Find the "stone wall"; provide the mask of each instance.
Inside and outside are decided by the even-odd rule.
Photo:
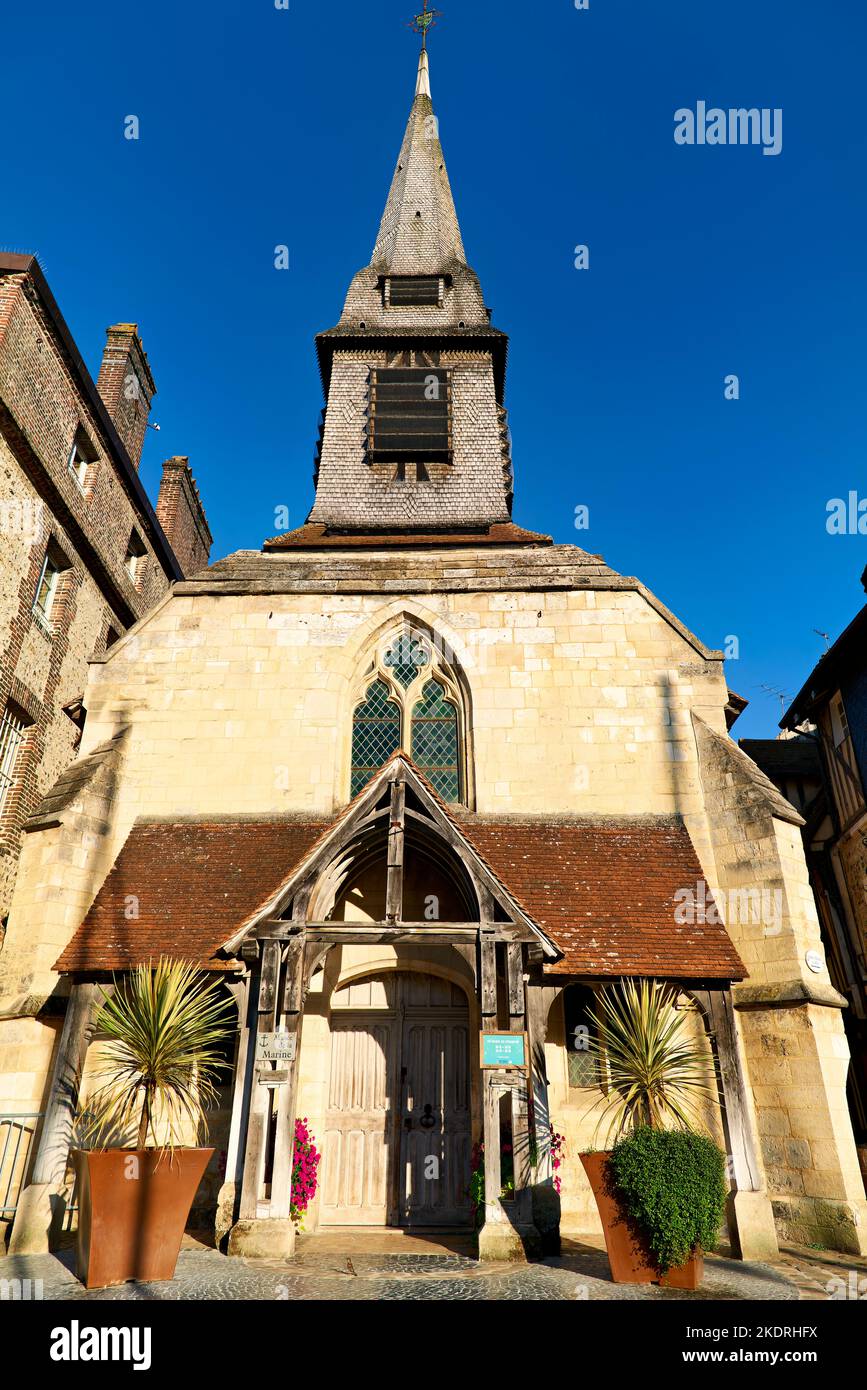
[[[95,756],[125,727],[122,774],[112,752],[55,817],[62,823],[29,836],[9,932],[9,961],[20,963],[5,997],[39,1000],[57,986],[49,967],[87,909],[136,817],[296,812],[330,815],[348,800],[352,708],[373,653],[407,623],[429,634],[466,691],[474,810],[489,814],[683,815],[711,891],[725,895],[757,885],[781,894],[777,931],[749,919],[729,923],[751,973],[742,995],[741,1025],[764,1143],[784,1112],[789,1129],[782,1149],[765,1148],[781,1227],[790,1233],[818,1229],[807,1222],[823,1184],[837,1206],[836,1243],[857,1242],[854,1144],[845,1114],[845,1043],[828,978],[811,974],[802,956],[820,941],[794,811],[725,735],[726,692],[722,664],[632,581],[596,580],[598,587],[511,589],[506,574],[485,590],[450,579],[461,566],[448,556],[431,561],[440,577],[427,592],[405,597],[407,583],[421,587],[419,555],[396,559],[395,596],[367,589],[323,592],[306,579],[293,588],[260,582],[185,585],[92,666],[83,753]],[[565,1054],[551,1037],[552,1116],[566,1128],[573,1156],[588,1139],[585,1104],[563,1089]],[[771,1082],[768,1048],[789,1042],[796,1017],[775,1007],[794,983],[806,990],[809,974],[813,990],[827,989],[827,1007],[796,998],[802,1066]],[[574,1225],[588,1218],[586,1189],[579,1173],[563,1208]],[[83,818],[91,820],[91,850],[81,849]],[[324,1081],[310,1074],[310,1111]],[[817,1180],[804,1181],[805,1143]],[[515,572],[517,561],[504,552],[502,569]],[[5,1044],[0,1027],[0,1073]]]

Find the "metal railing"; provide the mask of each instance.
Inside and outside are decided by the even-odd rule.
[[[0,1219],[13,1218],[17,1209],[18,1196],[23,1185],[30,1158],[33,1141],[39,1121],[43,1118],[43,1112],[10,1113],[3,1111],[0,1115]]]

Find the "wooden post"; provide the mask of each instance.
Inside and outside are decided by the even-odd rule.
[[[97,1014],[104,995],[97,984],[79,984],[72,986],[53,1070],[49,1099],[31,1179],[32,1184],[62,1184],[65,1177],[81,1078],[88,1047],[92,1038]]]
[[[405,828],[405,782],[396,781],[391,784],[390,808],[387,855],[386,905],[385,913],[388,924],[401,920],[403,908],[403,884]]]
[[[221,1248],[224,1239],[234,1223],[243,1171],[243,1137],[246,1133],[250,1093],[250,1073],[254,1051],[250,1046],[250,974],[243,978],[229,982],[226,987],[234,999],[237,1010],[238,1029],[233,1070],[234,1080],[224,1179],[218,1194],[215,1221],[215,1235],[217,1248]]]
[[[98,985],[90,983],[73,983],[54,1062],[48,1102],[30,1181],[20,1196],[9,1244],[9,1255],[48,1252],[49,1236],[56,1214],[52,1212],[52,1200],[64,1186],[82,1073],[103,992]]]
[[[499,1092],[494,1083],[494,1077],[490,1071],[482,1069],[482,1094],[485,1171],[485,1223],[502,1224],[506,1219],[500,1198],[502,1184],[500,1144]],[[496,943],[493,934],[493,926],[482,925],[480,932],[480,983],[482,1032],[496,1032],[497,1026]]]
[[[529,1090],[530,1078],[528,1072],[521,1082],[512,1088],[511,1099],[512,1142],[516,1213],[519,1224],[523,1225],[532,1221],[532,1196],[530,1188],[532,1173],[530,1162],[529,1103]],[[525,1032],[525,995],[523,973],[523,948],[521,943],[509,943],[506,947],[507,980],[509,1008],[509,1030],[516,1032]]]
[[[256,1220],[264,1176],[271,1106],[271,1093],[268,1088],[257,1084],[257,1068],[254,1054],[253,1065],[249,1068],[250,1092],[248,1107],[248,1120],[239,1218],[243,1221]],[[255,1055],[256,1035],[274,1030],[278,981],[282,943],[276,939],[264,939],[261,943],[261,955],[259,965],[257,1014],[255,1035],[251,1034],[250,1045]]]
[[[746,1107],[746,1080],[743,1074],[735,1033],[735,1026],[730,991],[692,991],[701,1007],[718,1067],[718,1079],[721,1092],[720,1107],[724,1135],[730,1159],[731,1179],[736,1190],[756,1191],[761,1187],[756,1148]]]
[[[730,988],[716,990],[690,991],[701,1009],[717,1063],[723,1131],[728,1152],[732,1190],[728,1199],[726,1213],[732,1247],[741,1259],[764,1260],[777,1258],[779,1253],[774,1218],[759,1157],[759,1147],[749,1100],[748,1083],[741,1053],[736,1020]]]
[[[527,1026],[533,1094],[533,1114],[537,1152],[536,1180],[532,1191],[532,1218],[546,1253],[560,1254],[560,1201],[553,1184],[554,1175],[550,1147],[551,1129],[545,1049],[550,1011],[555,1001],[562,992],[562,987],[531,983],[526,992],[527,1008]]]
[[[241,1139],[246,1130],[247,1106],[249,1099],[249,1080],[247,1074],[252,1052],[249,1044],[251,1031],[249,1013],[250,979],[249,974],[245,979],[229,983],[227,987],[236,1002],[238,1022],[238,1038],[234,1063],[234,1084],[229,1132],[227,1146],[225,1181],[234,1184],[240,1182],[242,1177],[242,1151]]]
[[[288,1074],[277,1092],[277,1110],[269,1214],[272,1219],[289,1219],[291,1205],[291,1182],[294,1153],[294,1139],[304,986],[305,942],[301,933],[289,940],[286,948],[285,981],[282,1016],[283,1029],[288,1037],[294,1040],[294,1053],[284,1068]]]

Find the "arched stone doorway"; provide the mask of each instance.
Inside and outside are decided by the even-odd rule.
[[[385,1225],[417,1228],[469,1226],[473,1217],[467,1193],[472,1142],[472,1113],[470,1079],[470,1014],[467,996],[456,983],[419,969],[381,971],[348,981],[334,991],[331,1002],[331,1055],[323,1140],[323,1165],[320,1219],[321,1225]]]

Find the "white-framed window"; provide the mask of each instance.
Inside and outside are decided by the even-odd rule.
[[[8,705],[0,718],[0,816],[4,811],[9,795],[15,784],[20,752],[26,733],[27,721],[13,706]]]
[[[833,698],[830,705],[832,731],[835,748],[839,748],[850,736],[847,718],[841,695],[837,693]]]
[[[33,613],[39,623],[45,627],[49,627],[51,614],[55,601],[62,570],[57,558],[49,549],[46,553],[40,574],[33,605]]]
[[[67,463],[68,468],[79,488],[83,493],[89,466],[95,460],[96,454],[83,429],[79,428],[76,432],[75,436]]]
[[[141,562],[146,553],[146,547],[134,528],[131,533],[124,561],[124,566],[133,584],[137,584],[141,575]]]

